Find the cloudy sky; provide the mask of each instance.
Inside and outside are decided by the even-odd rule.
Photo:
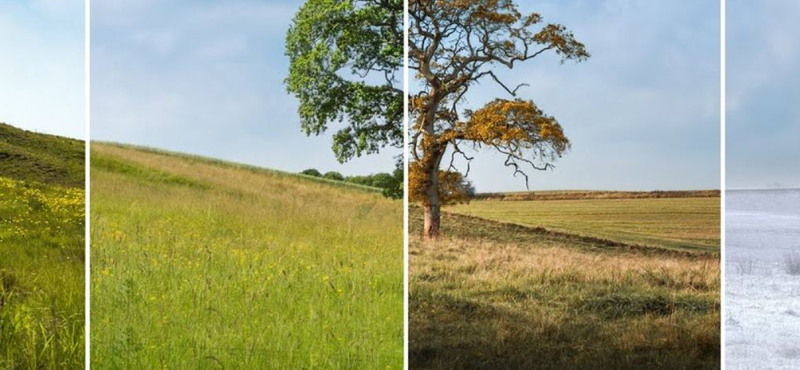
[[[520,90],[520,98],[533,99],[546,113],[556,116],[574,145],[570,153],[557,162],[554,171],[531,173],[530,189],[615,189],[624,190],[719,189],[720,185],[720,108],[719,1],[675,0],[664,1],[642,0],[542,0],[526,3],[524,10],[540,12],[546,21],[565,24],[593,55],[587,62],[560,64],[557,58],[550,56],[530,61],[502,74],[507,81],[532,85]],[[503,157],[482,151],[473,162],[470,176],[479,191],[500,191],[525,190],[524,179],[511,177],[512,171],[503,166]],[[487,80],[470,98],[470,104],[477,107],[494,98],[508,96]]]
[[[288,61],[284,54],[284,38],[293,16],[303,2],[299,0],[106,0],[92,2],[92,139],[131,143],[210,156],[283,170],[298,171],[312,167],[324,171],[336,170],[346,174],[361,174],[390,171],[394,168],[393,156],[401,153],[398,149],[388,150],[380,155],[359,158],[342,165],[335,160],[331,148],[331,133],[318,137],[307,137],[301,132],[296,110],[298,104],[295,98],[287,94],[283,81],[288,71]]]
[[[285,32],[301,0],[105,0],[92,3],[92,139],[118,141],[206,155],[295,172],[310,167],[352,174],[391,170],[395,150],[340,165],[332,158],[330,134],[310,139],[300,132],[295,99],[286,93],[282,82],[288,70],[283,44]],[[621,189],[642,190],[719,188],[719,5],[717,1],[675,0],[544,0],[535,2],[535,10],[543,14],[546,21],[562,23],[571,28],[594,56],[586,63],[561,65],[554,57],[543,57],[501,74],[510,80],[532,84],[521,91],[521,97],[533,99],[548,113],[558,117],[574,145],[553,171],[533,173],[531,189]],[[489,152],[478,153],[470,175],[479,191],[525,190],[524,182],[502,166],[502,158]],[[479,106],[504,92],[488,83],[470,97],[470,103]]]
[[[29,130],[79,138],[84,137],[84,13],[83,0],[27,0],[23,1],[0,1],[0,49],[2,53],[0,60],[0,121]]]
[[[727,188],[800,187],[800,174],[798,164],[800,157],[800,85],[797,78],[800,73],[800,45],[796,39],[800,31],[800,2],[776,0],[729,0],[727,4],[728,15],[727,26]]]

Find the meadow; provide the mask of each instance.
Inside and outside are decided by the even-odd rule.
[[[600,238],[627,244],[693,252],[718,252],[720,244],[720,197],[703,197],[627,198],[598,198],[518,201],[482,200],[447,208],[452,212],[498,221],[543,228],[550,230],[585,236]]]
[[[80,141],[26,132],[0,123],[0,167],[13,167],[13,171],[3,171],[0,180],[0,369],[82,369],[84,364],[84,224],[85,216],[82,163],[84,145]]]
[[[92,144],[92,268],[92,369],[142,368],[165,369],[400,369],[403,365],[403,245],[402,202],[388,200],[372,190],[321,181],[306,177],[167,152],[100,143]]]
[[[500,207],[507,212],[522,211],[524,203],[529,207],[544,204],[564,230],[583,230],[568,228],[570,219],[589,225],[591,217],[606,218],[622,209],[591,216],[559,218],[558,214],[573,215],[574,203],[550,201],[540,203],[481,201],[448,209],[442,218],[442,237],[434,242],[425,242],[420,237],[422,218],[420,208],[411,208],[409,325],[410,329],[410,367],[417,369],[720,369],[720,272],[718,251],[711,248],[674,248],[671,243],[637,246],[615,241],[613,232],[596,237],[538,227],[495,221],[449,212],[481,209],[470,214],[487,214],[503,220],[529,219],[517,215],[505,216],[494,207]],[[671,207],[650,208],[651,216],[639,218],[646,224],[655,219],[672,219]],[[700,235],[719,233],[718,215],[706,214],[702,223],[710,229]],[[668,213],[661,218],[653,215],[655,208]],[[590,199],[585,209],[597,210]],[[670,225],[683,223],[671,220]]]

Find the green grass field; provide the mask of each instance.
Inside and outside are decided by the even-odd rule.
[[[712,247],[673,249],[671,242],[654,243],[655,247],[635,247],[614,241],[616,235],[608,230],[599,238],[448,213],[442,217],[442,237],[435,242],[425,242],[420,238],[422,215],[419,208],[411,208],[409,325],[410,329],[410,366],[414,369],[587,369],[720,369],[720,273],[718,252]],[[570,226],[570,219],[591,231],[592,216],[601,220],[623,216],[634,229],[667,232],[668,226],[655,227],[648,224],[655,219],[666,220],[669,225],[683,225],[686,219],[693,219],[710,229],[694,232],[702,236],[718,233],[718,213],[699,216],[672,212],[677,206],[658,208],[646,201],[647,217],[638,216],[644,225],[636,225],[634,216],[643,203],[625,202],[633,209],[624,213],[625,205],[614,203],[614,212],[603,211],[592,201],[581,207],[595,210],[596,216],[584,211],[574,217],[577,205],[571,202],[549,201],[543,205],[564,230],[584,230]],[[528,202],[473,202],[470,206],[456,207],[457,211],[475,210],[505,221],[533,218],[528,215],[503,215],[500,210],[511,212],[524,210],[523,205],[541,205]],[[699,210],[715,207],[700,201]],[[536,220],[545,223],[547,217],[535,214]],[[658,209],[664,209],[665,215],[657,215]]]
[[[104,144],[92,144],[92,369],[400,369],[403,365],[403,249],[402,202],[390,201],[371,191],[331,184],[285,173],[241,167],[198,158]]]
[[[0,125],[0,193],[0,369],[82,369],[84,364],[84,235],[83,145],[80,141],[22,131],[6,125]]]
[[[720,197],[688,197],[684,198],[623,199],[589,199],[530,201],[500,201],[496,200],[474,201],[468,204],[447,207],[446,211],[527,226],[542,227],[555,231],[607,239],[629,244],[695,252],[718,252],[720,244]]]

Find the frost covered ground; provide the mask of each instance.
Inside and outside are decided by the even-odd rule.
[[[800,190],[762,190],[758,191],[729,191],[727,195],[726,266],[726,366],[727,370],[774,369],[800,369],[800,272],[790,272],[789,264],[794,261],[800,264]]]

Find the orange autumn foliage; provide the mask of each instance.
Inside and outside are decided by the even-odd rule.
[[[468,202],[471,196],[463,175],[460,172],[439,170],[438,175],[438,189],[441,205],[448,205],[464,203]],[[409,201],[422,203],[423,205],[427,205],[426,188],[429,180],[419,163],[412,161],[409,165],[408,175],[409,179]]]
[[[559,156],[569,148],[569,141],[563,131],[561,126],[554,117],[546,115],[532,101],[496,99],[478,110],[467,114],[469,118],[466,122],[457,122],[454,128],[441,136],[442,140],[463,139],[482,143],[486,145],[506,146],[515,144],[521,149],[543,148],[547,146],[551,149],[553,154]]]

